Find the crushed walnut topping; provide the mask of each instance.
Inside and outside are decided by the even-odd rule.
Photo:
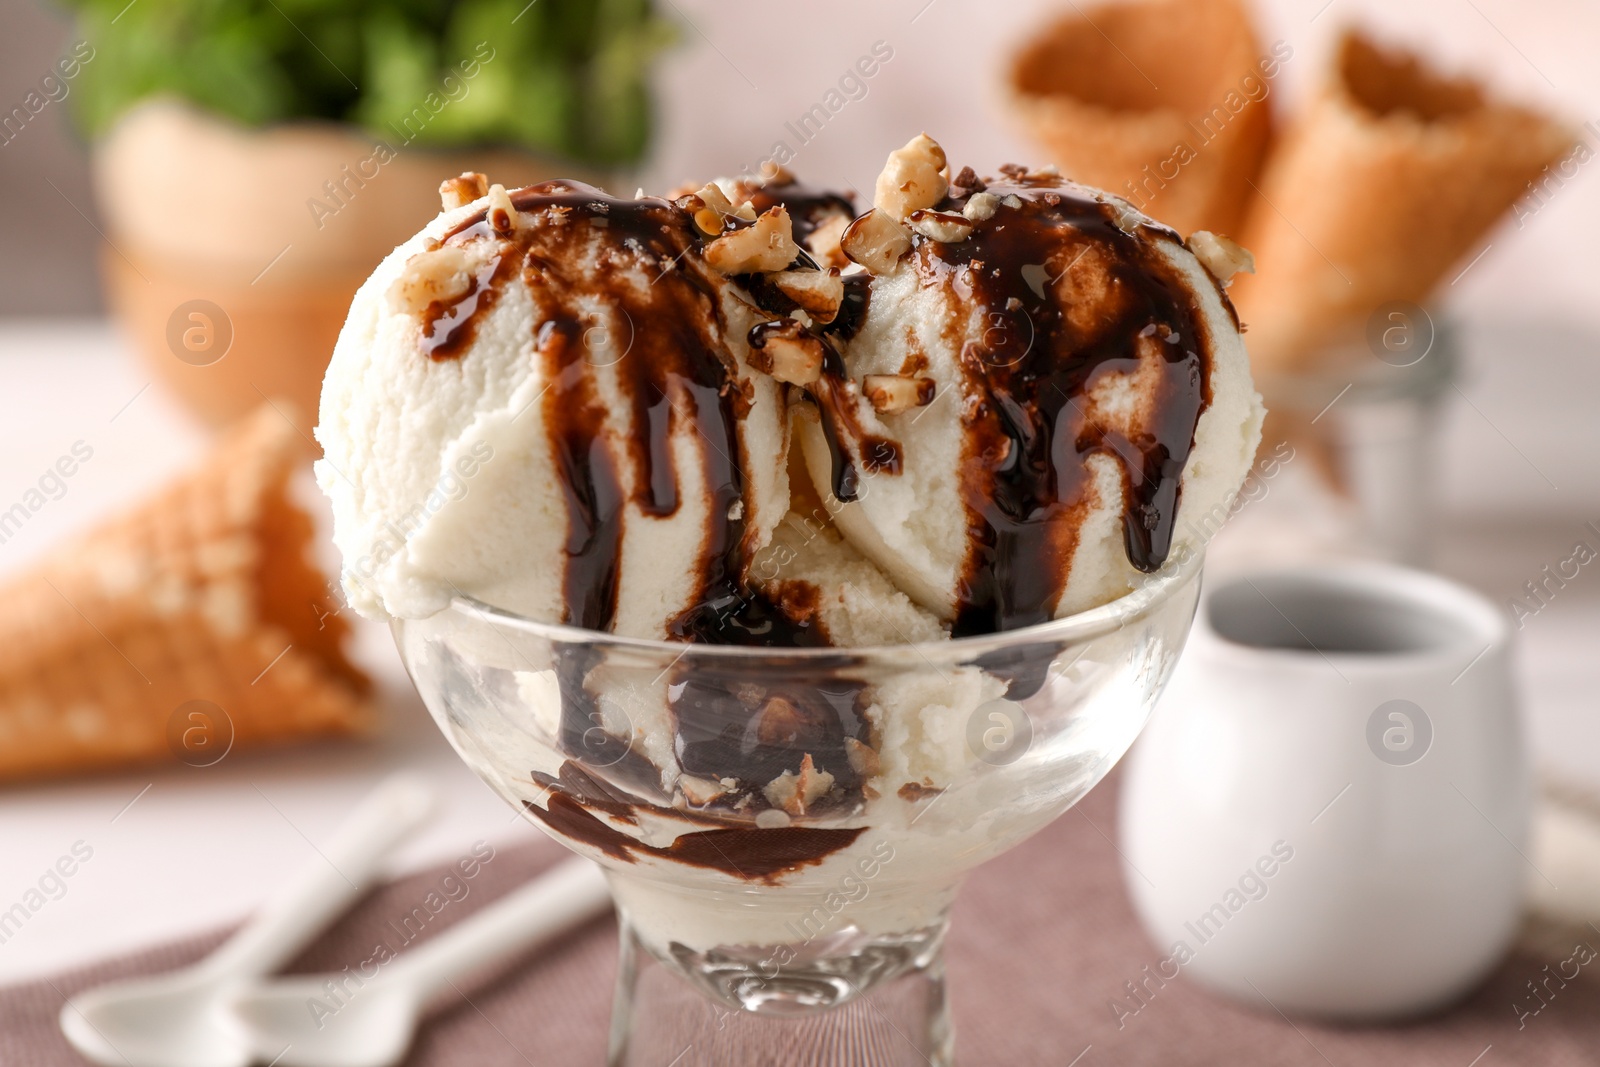
[[[1255,273],[1255,264],[1253,254],[1225,235],[1202,230],[1192,233],[1185,244],[1211,275],[1225,287],[1231,284],[1232,277],[1238,273]]]
[[[930,404],[935,397],[936,383],[931,377],[905,375],[876,374],[863,376],[862,391],[878,414],[894,414]]]
[[[490,185],[487,195],[488,201],[488,220],[493,230],[501,236],[508,236],[516,230],[519,222],[519,215],[505,187],[499,184]]]
[[[419,253],[408,260],[390,291],[391,304],[399,311],[420,315],[431,303],[439,302],[448,304],[466,295],[472,284],[472,276],[466,254],[459,248],[446,246]]]
[[[691,805],[697,807],[705,807],[731,791],[725,780],[707,779],[685,774],[678,778],[677,785],[685,800]]]
[[[697,191],[675,201],[678,205],[691,213],[698,228],[707,235],[715,236],[721,234],[726,227],[727,219],[734,218],[753,222],[756,217],[753,207],[746,201],[735,207],[717,183],[708,183]]]
[[[985,183],[976,174],[971,166],[964,166],[958,175],[950,183],[950,195],[958,197],[983,192],[986,187]]]
[[[843,742],[849,766],[862,778],[871,778],[877,776],[881,769],[881,762],[878,752],[856,738],[846,737]]]
[[[1001,202],[999,198],[993,194],[985,191],[972,193],[963,208],[963,216],[970,221],[977,222],[986,220],[994,215],[1000,206]]]
[[[948,192],[947,161],[943,149],[924,133],[914,138],[903,147],[891,152],[875,184],[874,206],[894,219],[903,219],[916,210],[933,208]]]
[[[705,260],[712,268],[726,275],[760,272],[776,272],[785,270],[800,253],[792,235],[792,224],[786,208],[780,205],[764,213],[751,225],[723,235],[705,247]]]
[[[438,187],[443,210],[450,210],[464,206],[486,195],[488,191],[488,183],[485,175],[478,172],[465,172],[457,177],[447,179]]]
[[[824,349],[820,340],[806,331],[803,325],[792,319],[765,324],[758,328],[759,345],[751,345],[750,362],[755,369],[768,374],[779,381],[802,386],[812,384],[820,378],[824,359]]]
[[[875,209],[859,217],[846,228],[840,243],[841,250],[851,261],[861,265],[873,274],[887,273],[911,248],[911,235],[901,224],[884,212]]]
[[[812,254],[819,264],[842,269],[849,266],[851,261],[841,248],[841,241],[846,230],[853,220],[845,214],[839,213],[831,216],[814,229],[808,241]]]
[[[799,772],[785,771],[765,786],[763,792],[769,802],[792,817],[803,816],[816,802],[830,791],[834,783],[834,777],[829,772],[817,769],[810,754],[805,754],[802,759]]]
[[[912,213],[908,219],[908,224],[912,230],[932,240],[944,243],[958,243],[965,240],[973,232],[973,224],[964,215],[938,212],[927,210],[919,210]]]
[[[772,275],[771,280],[778,289],[818,324],[827,324],[834,320],[843,301],[844,287],[838,268],[823,270],[782,271]]]
[[[760,177],[763,184],[772,185],[784,185],[794,183],[795,177],[791,172],[771,159],[762,162]]]

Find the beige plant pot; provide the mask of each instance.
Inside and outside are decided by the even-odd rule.
[[[214,426],[230,422],[269,398],[279,402],[309,441],[322,377],[353,294],[380,259],[439,211],[439,181],[467,170],[479,170],[511,188],[563,175],[599,180],[523,153],[504,150],[431,151],[405,145],[399,135],[383,143],[370,134],[331,123],[305,122],[254,130],[228,122],[181,103],[153,100],[127,114],[94,153],[94,177],[108,240],[103,262],[109,301],[151,374]]]

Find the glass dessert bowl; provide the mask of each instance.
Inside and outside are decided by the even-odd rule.
[[[1137,591],[1101,607],[1028,629],[943,642],[869,648],[773,649],[643,641],[524,619],[463,597],[432,617],[393,623],[399,649],[420,695],[460,756],[494,789],[564,845],[603,864],[612,886],[622,930],[622,956],[608,1061],[612,1066],[950,1064],[953,1045],[941,952],[950,906],[965,873],[1044,828],[1099,782],[1138,735],[1184,643],[1199,591],[1200,558],[1169,562]]]

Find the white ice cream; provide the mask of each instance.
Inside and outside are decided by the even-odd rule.
[[[1120,216],[1118,228],[1103,227],[1111,240],[1069,227],[1039,242],[1041,262],[1008,263],[994,245],[1022,225],[1022,206],[985,192],[971,195],[968,204],[991,200],[970,215],[982,224],[968,233],[957,205],[931,220],[907,220],[914,248],[871,278],[869,312],[842,350],[851,380],[841,399],[868,436],[898,442],[902,462],[893,472],[876,471],[847,436],[842,445],[856,460],[860,500],[840,503],[830,490],[834,466],[818,420],[800,420],[798,438],[814,482],[846,539],[916,601],[946,621],[957,618],[974,577],[975,528],[984,522],[969,506],[974,495],[983,496],[994,469],[1017,461],[1011,454],[991,455],[995,439],[974,431],[986,420],[999,420],[1008,402],[1006,374],[1016,365],[1077,358],[1068,346],[1053,350],[1033,307],[1020,307],[1010,316],[985,297],[953,253],[968,255],[980,282],[1006,272],[1021,272],[1023,283],[995,289],[1039,296],[1041,306],[1060,313],[1068,330],[1087,334],[1098,328],[1103,307],[1120,316],[1132,301],[1106,248],[1135,234],[1139,249],[1165,264],[1199,334],[1184,343],[1200,349],[1210,400],[1193,427],[1192,449],[1181,469],[1178,510],[1199,516],[1227,509],[1254,461],[1263,413],[1239,330],[1214,278],[1188,248],[1127,205],[1069,183],[1028,176],[1024,196],[1092,197]],[[1124,547],[1124,515],[1133,509],[1116,447],[1103,447],[1084,457],[1088,484],[1081,507],[1063,506],[1034,520],[1050,528],[1058,555],[1014,577],[1023,584],[1049,584],[1059,569],[1065,577],[1043,617],[1061,617],[1105,603],[1134,589],[1143,577]],[[1056,397],[1065,418],[1081,414],[1084,424],[1135,441],[1150,435],[1167,343],[1149,326],[1145,336],[1126,335],[1132,359],[1113,359],[1078,395]],[[896,378],[932,382],[932,402],[881,414],[854,383]],[[1168,552],[1180,555],[1203,549],[1170,507],[1164,517],[1176,535]],[[1051,453],[1058,471],[1078,460],[1060,460],[1061,424]],[[1009,330],[1027,334],[1017,346],[1001,349]],[[924,229],[950,239],[936,242],[915,229]]]
[[[685,390],[666,399],[677,507],[669,517],[653,515],[638,501],[647,472],[638,445],[650,435],[630,400],[640,387],[641,362],[654,356],[646,332],[673,326],[627,309],[661,310],[705,289],[717,298],[686,310],[702,323],[703,341],[734,391],[745,391],[749,406],[734,428],[744,479],[739,509],[754,551],[787,510],[786,419],[780,384],[749,369],[746,333],[763,316],[691,255],[674,263],[653,251],[624,244],[626,234],[550,204],[515,213],[513,237],[480,232],[451,239],[445,251],[459,247],[469,276],[486,276],[501,255],[517,259],[492,305],[472,316],[470,340],[454,358],[432,359],[423,349],[426,296],[452,292],[428,265],[443,237],[487,210],[487,198],[444,212],[384,261],[357,294],[325,379],[318,436],[326,455],[317,465],[319,482],[332,501],[345,588],[353,607],[369,616],[425,617],[463,593],[537,620],[582,622],[563,590],[574,530],[565,472],[552,427],[580,404],[593,408],[597,455],[580,457],[614,468],[622,501],[614,619],[604,628],[635,637],[663,638],[666,623],[703,594],[710,530],[725,521],[731,500],[715,515],[717,496],[704,477],[712,451],[725,449],[696,427],[696,399]],[[573,336],[562,338],[548,326],[575,318]],[[488,287],[482,284],[454,305],[469,309]],[[582,349],[563,357],[551,351],[553,338]],[[406,285],[430,290],[408,303]]]
[[[958,874],[1044,825],[1097,779],[1134,737],[1193,604],[1171,606],[1159,629],[1111,626],[1058,665],[1047,642],[1023,685],[1012,661],[976,660],[950,641],[990,585],[1022,597],[1047,592],[1041,619],[1102,607],[1140,587],[1130,513],[1152,532],[1145,571],[1194,551],[1174,511],[1208,514],[1239,489],[1257,444],[1261,415],[1238,331],[1216,281],[1179,240],[1120,204],[1041,175],[1007,174],[1031,195],[1087,197],[1117,220],[1121,237],[1068,232],[1061,240],[1089,258],[1056,264],[1052,245],[1018,274],[1070,338],[1093,338],[1100,319],[1116,325],[1087,378],[1062,397],[1086,446],[1064,430],[1037,482],[1062,498],[1041,509],[1034,554],[1017,567],[984,569],[985,513],[1009,454],[992,417],[1018,390],[994,363],[995,295],[1018,278],[989,279],[1011,238],[988,233],[1024,209],[997,196],[953,195],[942,151],[924,136],[891,156],[873,212],[845,232],[840,198],[776,180],[765,192],[729,182],[676,201],[622,200],[566,183],[461,198],[383,262],[357,295],[325,380],[318,478],[332,501],[348,596],[364,615],[428,621],[461,594],[533,619],[659,641],[876,649],[870,670],[846,655],[789,677],[749,657],[718,665],[680,664],[682,644],[532,662],[468,615],[406,654],[440,726],[475,770],[574,849],[612,864],[619,901],[654,950],[793,942],[796,918],[815,914],[878,936],[936,925]],[[757,879],[672,852],[708,829],[861,830],[847,845]],[[1003,770],[973,740],[994,722],[1016,721],[1025,699],[1048,702],[1061,730]],[[1184,323],[1182,361],[1175,331],[1142,326],[1119,287],[1157,276]],[[842,919],[827,902],[847,877],[875,885]],[[1082,353],[1070,346],[1032,356],[1046,375],[1069,369]],[[1204,368],[1204,407],[1173,367]],[[836,494],[835,450],[853,471],[854,491]],[[1149,467],[1158,438],[1188,457]],[[1143,504],[1128,487],[1160,482],[1168,495]],[[470,679],[447,710],[435,696]]]

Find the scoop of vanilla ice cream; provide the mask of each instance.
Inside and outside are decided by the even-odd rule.
[[[814,482],[844,537],[922,606],[953,623],[956,635],[1013,628],[1084,610],[1121,596],[1170,556],[1204,548],[1193,539],[1215,523],[1178,524],[1178,512],[1201,516],[1229,503],[1251,467],[1263,416],[1238,325],[1218,281],[1175,234],[1117,200],[1058,178],[1014,169],[988,184],[969,174],[908,204],[896,183],[879,184],[879,207],[856,223],[844,246],[872,268],[865,312],[839,344],[848,378],[821,406],[835,408],[831,436],[824,420],[797,420],[796,432]]]
[[[760,549],[787,509],[787,428],[781,384],[750,369],[747,333],[763,316],[689,249],[696,241],[687,215],[662,200],[622,200],[576,183],[552,182],[508,194],[501,189],[440,215],[383,262],[356,295],[325,380],[317,435],[325,451],[316,472],[332,504],[346,592],[358,611],[374,618],[428,616],[462,593],[529,617],[647,638],[694,636],[697,608],[727,594],[744,559]]]

